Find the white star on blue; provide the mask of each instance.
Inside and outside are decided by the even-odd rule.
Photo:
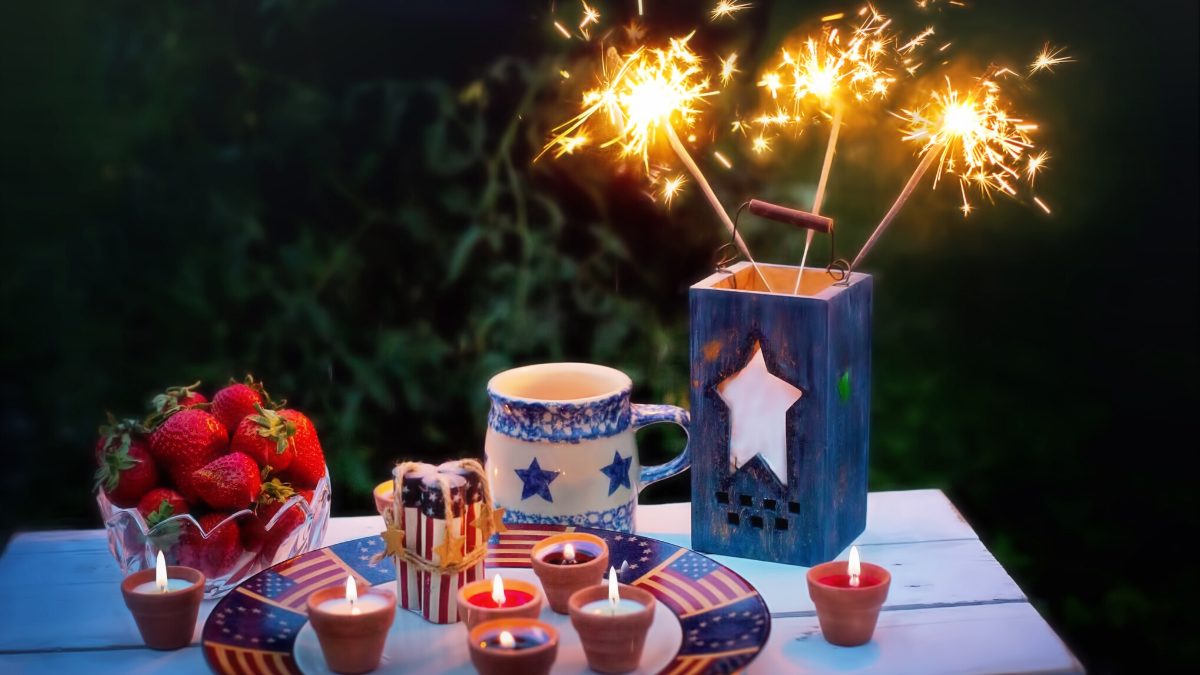
[[[559,472],[542,470],[535,457],[527,469],[518,469],[514,470],[523,483],[521,500],[526,499],[535,495],[540,496],[548,502],[553,502],[549,487],[549,483],[556,479]]]
[[[611,496],[619,487],[623,486],[631,489],[631,484],[629,475],[632,461],[632,456],[622,459],[618,452],[614,451],[614,458],[612,463],[600,469],[609,478],[610,482],[608,493]]]

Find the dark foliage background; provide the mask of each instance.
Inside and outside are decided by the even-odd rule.
[[[489,375],[513,364],[558,359],[597,360],[629,371],[643,400],[687,403],[687,287],[707,271],[721,231],[694,188],[669,211],[646,200],[639,180],[588,158],[530,164],[550,124],[562,118],[570,89],[556,73],[586,56],[552,34],[549,2],[92,2],[6,3],[0,12],[3,94],[0,112],[0,303],[0,433],[6,459],[0,478],[0,535],[19,529],[98,526],[89,488],[91,438],[104,410],[137,413],[156,389],[201,378],[211,385],[250,370],[317,420],[336,480],[336,514],[367,512],[370,487],[396,458],[480,454]],[[877,279],[871,489],[942,487],[1094,673],[1198,657],[1190,565],[1170,555],[1190,535],[1197,504],[1191,476],[1196,389],[1197,15],[1192,2],[1164,2],[1144,12],[1118,2],[980,3],[937,18],[964,52],[1023,63],[1047,38],[1070,46],[1078,61],[1027,92],[1055,158],[1039,189],[1057,208],[1052,218],[1003,202],[961,219],[948,192],[920,193],[868,262]],[[895,122],[882,113],[846,129],[827,204],[852,252],[913,166],[894,140]],[[698,47],[739,48],[745,63],[761,63],[791,25],[844,8],[835,3],[762,2],[734,25],[709,27],[705,4],[646,0],[660,36],[705,25]],[[737,171],[704,164],[730,205],[754,194],[805,205],[811,198],[825,133],[818,130],[758,161],[723,139]],[[801,237],[747,220],[746,235],[762,259],[797,260]],[[679,450],[674,433],[650,431],[642,446],[652,461]],[[646,490],[649,502],[687,498],[687,476]],[[717,117],[754,97],[752,82],[717,104]],[[609,17],[631,11],[621,2],[598,3]]]

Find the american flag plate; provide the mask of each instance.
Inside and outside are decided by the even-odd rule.
[[[486,559],[489,577],[500,567],[502,576],[537,582],[529,564],[529,549],[541,538],[564,531],[588,532],[606,540],[621,583],[636,585],[652,593],[659,600],[658,613],[648,638],[639,672],[678,675],[737,672],[745,668],[766,645],[771,622],[767,605],[757,591],[741,576],[700,553],[651,538],[592,528],[521,524],[493,538]],[[305,613],[306,598],[314,591],[343,583],[352,574],[360,586],[379,585],[394,589],[396,573],[392,560],[370,561],[384,544],[376,535],[315,550],[279,564],[243,582],[215,606],[204,627],[202,641],[206,659],[214,672],[231,675],[283,675],[324,673],[328,671]],[[464,624],[434,625],[409,610],[399,609],[377,673],[471,673]],[[553,673],[589,673],[578,638],[567,617],[556,614],[545,605],[540,619],[560,629],[560,647]]]

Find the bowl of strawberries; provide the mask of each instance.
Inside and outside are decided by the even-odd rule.
[[[158,551],[162,551],[170,564],[199,568],[206,576],[206,598],[219,597],[259,571],[321,545],[330,511],[330,482],[321,444],[312,421],[301,412],[272,401],[261,383],[248,376],[245,382],[233,382],[215,392],[211,400],[198,391],[199,384],[170,388],[153,399],[151,415],[143,420],[112,418],[101,429],[96,448],[96,494],[112,552],[125,574],[154,566]]]

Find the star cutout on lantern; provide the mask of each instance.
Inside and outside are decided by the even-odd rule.
[[[802,395],[801,390],[769,372],[760,345],[756,345],[753,355],[745,367],[719,384],[717,388],[719,394],[729,409],[730,421],[729,461],[733,472],[759,454],[781,483],[787,485],[786,448],[786,412]]]
[[[445,540],[440,545],[433,548],[433,550],[439,557],[439,564],[444,567],[455,564],[462,561],[462,551],[464,544],[464,539],[456,536],[451,532],[447,531]]]
[[[535,495],[540,496],[548,502],[553,502],[552,496],[549,489],[549,484],[558,477],[559,472],[542,470],[535,457],[527,469],[518,469],[514,470],[523,483],[521,500],[526,499]]]
[[[630,478],[629,476],[632,460],[632,456],[622,459],[618,452],[614,451],[614,457],[612,463],[599,470],[608,477],[610,482],[607,494],[611,495],[620,487],[631,488]]]

